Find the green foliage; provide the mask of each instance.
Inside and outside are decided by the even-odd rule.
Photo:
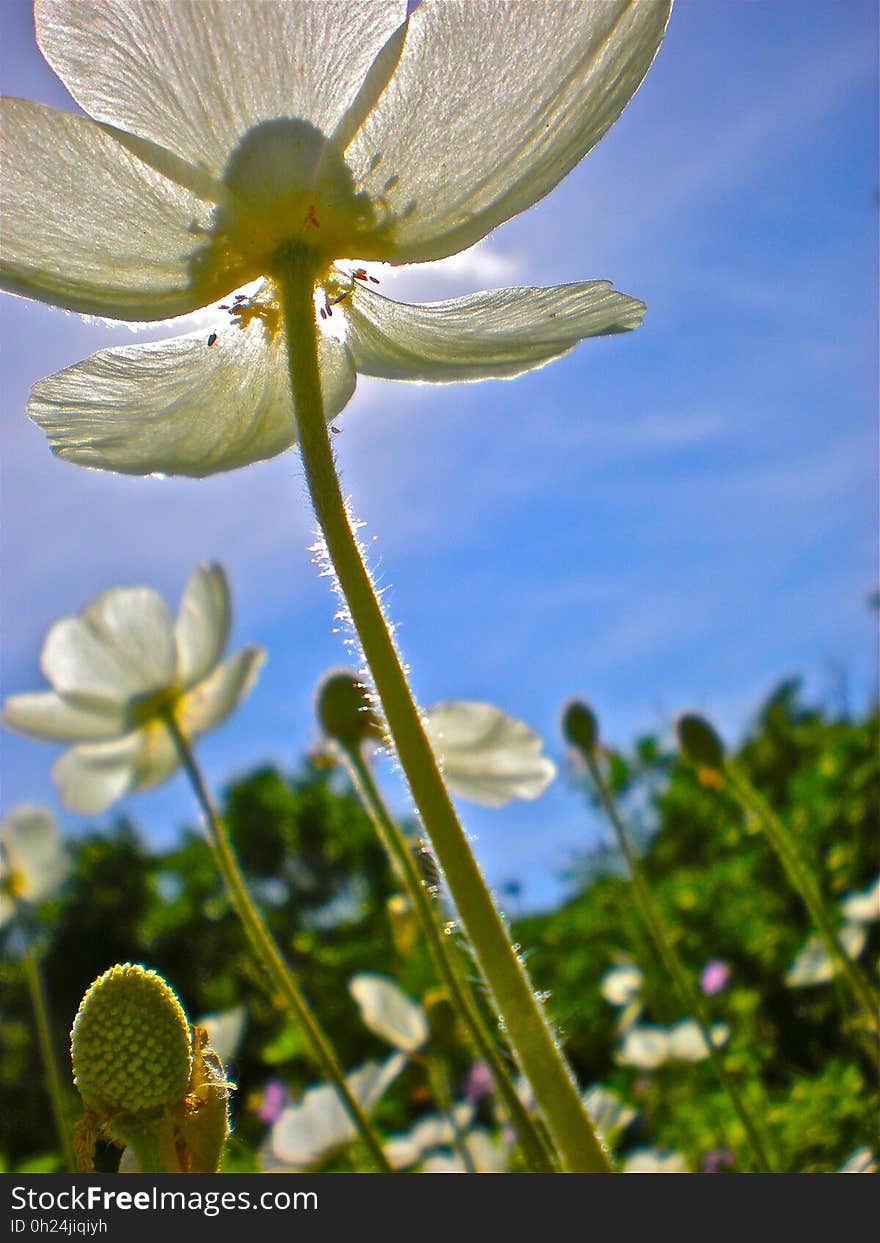
[[[706,1000],[714,1019],[730,1025],[726,1064],[768,1124],[786,1170],[836,1169],[857,1146],[877,1146],[874,1078],[833,983],[795,990],[785,986],[785,973],[811,928],[766,842],[707,772],[697,772],[651,737],[638,739],[630,753],[598,753],[642,846],[644,868],[685,963],[696,978],[712,959],[730,966],[728,986]],[[256,972],[200,831],[184,828],[170,849],[150,852],[134,827],[122,821],[108,834],[88,833],[71,844],[75,871],[60,898],[39,911],[44,970],[58,1050],[65,1058],[70,1024],[85,987],[114,962],[146,962],[171,979],[191,1018],[245,1004],[248,1015],[245,1039],[231,1068],[235,1130],[222,1164],[228,1172],[252,1170],[267,1127],[257,1114],[265,1083],[278,1079],[294,1097],[317,1079],[300,1034],[280,1019]],[[398,887],[372,829],[338,772],[307,767],[291,777],[265,767],[227,789],[221,805],[250,885],[347,1068],[388,1052],[363,1026],[347,989],[350,978],[361,971],[387,971],[415,998],[436,984],[420,945],[403,957],[394,946],[386,903]],[[582,1084],[603,1083],[639,1112],[620,1141],[623,1148],[643,1144],[679,1150],[695,1170],[741,1142],[740,1126],[706,1062],[643,1071],[616,1063],[619,1012],[601,995],[601,979],[615,962],[636,961],[643,973],[644,1021],[666,1025],[684,1017],[638,920],[627,880],[606,846],[586,857],[575,895],[558,909],[523,921],[515,928],[536,986],[551,993],[548,1005]],[[802,706],[795,684],[786,684],[767,702],[736,759],[802,841],[829,902],[866,885],[878,870],[880,768],[877,715],[853,722]],[[0,975],[0,1150],[7,1168],[53,1168],[48,1107],[36,1066],[28,995],[13,933],[7,931]],[[378,1117],[385,1131],[402,1130],[433,1107],[423,1069],[413,1064],[379,1105]],[[448,1057],[459,1090],[470,1058],[458,1031]],[[357,1152],[335,1156],[330,1168],[358,1168]],[[878,949],[876,925],[861,962],[874,964]],[[583,815],[576,798],[590,798],[585,780],[573,795],[572,817]],[[113,1168],[117,1155],[104,1153],[104,1168]],[[78,1114],[70,1088],[70,1121]]]

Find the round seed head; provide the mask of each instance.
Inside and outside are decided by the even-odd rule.
[[[86,1107],[102,1114],[152,1113],[186,1098],[192,1070],[192,1049],[189,1022],[174,992],[155,971],[128,963],[113,966],[91,984],[79,1006],[70,1035],[74,1080]]]
[[[325,734],[346,746],[359,746],[366,741],[380,741],[382,736],[381,725],[367,698],[364,687],[355,674],[347,669],[333,670],[324,676],[317,689],[315,709],[319,723]]]

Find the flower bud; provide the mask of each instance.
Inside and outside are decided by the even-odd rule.
[[[599,729],[595,714],[584,701],[572,700],[564,707],[561,722],[561,730],[567,742],[587,755],[591,755],[599,742]]]
[[[676,728],[678,744],[682,754],[689,762],[698,767],[718,771],[724,767],[724,748],[720,738],[711,725],[703,718],[695,714],[684,714],[677,719]]]
[[[364,686],[353,672],[346,669],[332,670],[321,679],[316,695],[315,710],[320,725],[325,734],[347,747],[358,747],[365,741],[379,741],[382,737],[382,727],[367,698]]]
[[[156,972],[132,963],[113,966],[91,984],[82,1000],[73,1023],[71,1045],[74,1080],[86,1108],[103,1115],[152,1113],[182,1101],[187,1095],[192,1068],[192,1052],[189,1022],[174,992]]]

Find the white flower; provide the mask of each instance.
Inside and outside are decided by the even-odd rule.
[[[786,984],[791,988],[807,987],[829,982],[838,971],[838,965],[829,958],[823,939],[818,933],[809,937],[787,972],[785,979]],[[848,956],[854,960],[859,957],[867,941],[867,930],[863,923],[850,923],[842,926],[838,933],[838,938]]]
[[[450,700],[431,705],[424,714],[424,725],[429,740],[437,755],[450,790],[462,797],[481,804],[497,807],[505,805],[514,798],[533,799],[539,796],[557,773],[553,762],[542,754],[542,739],[522,721],[510,716],[494,705],[481,702]]]
[[[422,1007],[408,998],[390,977],[373,973],[361,973],[350,980],[349,989],[360,1009],[362,1020],[369,1030],[403,1053],[412,1054],[426,1043],[430,1035],[427,1019]]]
[[[880,921],[880,874],[876,879],[863,890],[846,896],[841,902],[841,912],[845,920],[850,923],[860,924]]]
[[[225,1011],[205,1014],[196,1020],[196,1024],[207,1031],[209,1044],[224,1066],[233,1060],[240,1046],[247,1023],[247,1009],[243,1004]]]
[[[620,1064],[650,1070],[674,1061],[698,1062],[709,1056],[710,1051],[697,1023],[693,1020],[684,1020],[667,1028],[645,1025],[628,1028],[615,1054],[615,1060]],[[729,1037],[730,1029],[726,1024],[718,1022],[712,1025],[710,1032],[713,1044],[716,1048],[722,1046]]]
[[[466,1135],[462,1141],[467,1150],[471,1166],[475,1173],[502,1173],[506,1171],[509,1154],[509,1146],[501,1140],[493,1139],[484,1129],[474,1129]],[[425,1160],[421,1168],[422,1173],[437,1174],[457,1174],[470,1172],[461,1154],[456,1151],[436,1153]]]
[[[584,1094],[583,1101],[593,1125],[608,1143],[613,1143],[637,1115],[637,1111],[624,1103],[615,1093],[601,1085],[592,1085]]]
[[[384,1147],[385,1155],[394,1169],[402,1169],[415,1165],[425,1154],[434,1149],[448,1147],[455,1142],[457,1135],[467,1131],[473,1119],[474,1106],[468,1102],[460,1102],[452,1107],[453,1119],[435,1113],[421,1118],[408,1133],[390,1136]]]
[[[48,809],[40,805],[22,804],[16,806],[0,824],[0,927],[14,916],[18,900],[36,904],[49,898],[69,875],[71,865],[57,822]]]
[[[685,1157],[677,1152],[666,1150],[658,1150],[647,1147],[643,1147],[632,1150],[625,1160],[623,1168],[623,1173],[689,1173]]]
[[[321,1084],[307,1090],[298,1104],[285,1109],[273,1126],[268,1147],[262,1154],[262,1168],[269,1171],[290,1168],[304,1169],[343,1145],[353,1142],[357,1137],[357,1132],[334,1087],[329,1084]],[[346,1084],[365,1112],[369,1113],[406,1064],[406,1057],[396,1053],[385,1063],[369,1062],[346,1076]]]
[[[407,19],[405,0],[346,0],[342,3],[193,0],[36,0],[38,46],[87,117],[15,98],[3,101],[4,162],[0,285],[11,292],[91,315],[146,322],[189,313],[265,277],[255,297],[240,296],[219,332],[109,349],[34,386],[28,409],[60,456],[83,465],[130,473],[210,474],[273,456],[293,444],[296,433],[274,275],[291,245],[310,259],[322,321],[320,367],[326,415],[333,418],[355,391],[356,372],[393,379],[442,382],[512,376],[558,357],[585,337],[633,329],[645,307],[599,280],[540,289],[503,289],[421,307],[395,303],[373,292],[360,260],[401,264],[438,259],[459,252],[546,195],[602,137],[640,85],[663,36],[672,0],[556,0],[551,4],[466,0],[422,3]]]
[[[617,1007],[624,1007],[628,1005],[639,997],[643,984],[643,976],[639,968],[632,964],[621,963],[610,968],[601,979],[600,988],[603,997],[611,1004]]]
[[[870,1148],[863,1146],[852,1151],[846,1161],[838,1168],[838,1172],[847,1174],[858,1173],[877,1173],[880,1168],[877,1158]]]
[[[250,690],[265,657],[262,649],[250,645],[223,661],[231,625],[231,606],[225,571],[217,564],[196,567],[185,587],[176,622],[159,594],[147,587],[110,589],[97,597],[79,617],[62,619],[51,628],[42,647],[41,668],[54,690],[8,697],[3,718],[12,728],[35,737],[76,744],[55,763],[52,776],[66,805],[83,813],[99,813],[123,795],[164,781],[178,767],[178,755],[164,718],[171,713],[187,738],[193,739],[223,722]]]

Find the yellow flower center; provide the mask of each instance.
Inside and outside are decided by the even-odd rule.
[[[272,275],[279,252],[293,244],[313,253],[317,285],[328,277],[333,260],[343,256],[378,259],[391,217],[383,205],[358,188],[338,146],[307,121],[290,117],[263,121],[247,131],[230,154],[221,180],[227,194],[215,209],[212,224],[192,259],[195,281],[229,278],[231,289],[263,275]]]

